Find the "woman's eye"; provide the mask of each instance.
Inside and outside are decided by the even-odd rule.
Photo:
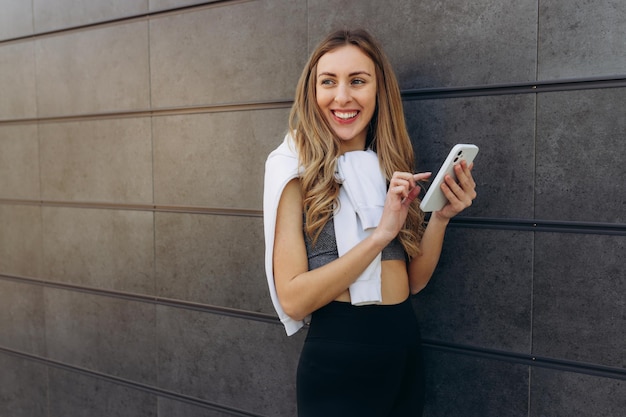
[[[329,79],[325,79],[321,81],[321,85],[322,85],[326,86],[331,85],[333,84],[333,80]]]
[[[365,81],[361,79],[354,79],[351,84],[360,85],[365,83]]]

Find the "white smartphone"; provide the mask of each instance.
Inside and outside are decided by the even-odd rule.
[[[446,205],[447,199],[441,189],[441,185],[446,175],[449,175],[456,180],[456,176],[454,172],[454,166],[460,163],[464,160],[470,165],[478,153],[479,149],[476,145],[470,144],[457,144],[451,150],[431,184],[420,204],[421,210],[425,212],[432,212],[440,210]]]

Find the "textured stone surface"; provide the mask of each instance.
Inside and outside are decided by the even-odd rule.
[[[150,99],[149,84],[149,67],[148,22],[140,21],[76,32],[70,32],[59,36],[45,37],[36,41],[37,72],[37,103],[39,116],[51,116],[85,114],[100,112],[143,110],[149,108]]]
[[[281,326],[220,316],[211,314],[158,307],[158,330],[159,360],[158,369],[160,382],[164,388],[212,401],[227,406],[252,411],[260,415],[277,416],[295,416],[295,374],[300,348],[305,332],[288,338]]]
[[[0,15],[0,40],[9,39],[28,35],[33,32],[33,5],[31,1],[15,0],[0,0],[0,6],[3,12]]]
[[[287,126],[289,109],[246,111],[155,118],[153,122],[154,130],[154,162],[155,200],[157,204],[174,204],[220,208],[261,209],[262,201],[264,166],[267,155],[282,142]]]
[[[565,92],[538,95],[536,217],[566,221],[626,223],[626,188],[624,184],[626,169],[623,156],[626,152],[626,118],[623,113],[626,106],[626,88],[616,88],[585,91]]]
[[[543,233],[536,236],[535,270],[533,312],[533,353],[538,355],[617,367],[626,369],[626,303],[624,295],[626,291],[626,268],[622,259],[626,250],[626,236],[554,234]]]
[[[437,271],[426,288],[416,295],[413,300],[422,328],[422,337],[441,341],[528,353],[530,348],[531,312],[533,268],[532,234],[528,233],[455,228],[447,231],[444,248]]]
[[[36,355],[45,356],[45,325],[43,295],[43,287],[24,284],[0,279],[0,346]]]
[[[473,175],[477,184],[477,198],[470,209],[464,212],[462,216],[480,217],[529,218],[533,216],[533,194],[535,157],[534,140],[535,118],[535,98],[531,95],[516,95],[416,101],[405,102],[407,123],[414,147],[418,172],[431,171],[436,174],[451,148],[458,143],[475,143],[480,149],[474,165]]]
[[[35,117],[37,113],[36,100],[36,79],[33,42],[24,41],[18,43],[0,44],[0,90],[2,94],[0,97],[0,120],[8,120]]]
[[[526,417],[528,413],[528,393],[529,371],[527,366],[512,364],[505,362],[426,349],[424,357],[426,369],[426,404],[423,416],[434,417],[460,416],[467,417]]]
[[[306,60],[306,2],[302,0],[264,0],[238,3],[154,19],[150,23],[150,41],[152,104],[156,107],[233,103],[291,99],[301,70]]]
[[[42,238],[42,230],[41,209],[36,206],[6,205],[0,205],[0,273],[32,277],[40,276],[43,258],[41,242]]]
[[[41,157],[40,164],[42,172],[41,177],[43,199],[60,201],[138,203],[149,204],[153,202],[151,125],[149,118],[109,119],[105,120],[43,124],[39,126]]]
[[[182,215],[178,214],[156,213],[156,259],[157,293],[161,296],[252,311],[256,311],[274,314],[274,310],[271,304],[263,267],[264,263],[264,249],[261,218],[250,218],[231,216]]]
[[[155,332],[156,326],[155,305],[147,303],[131,302],[127,300],[55,289],[47,288],[45,292],[46,326],[46,346],[48,355],[51,359],[79,367],[149,385],[155,385],[157,381],[157,349],[155,345]]]
[[[47,368],[43,365],[0,352],[0,387],[0,415],[9,417],[49,417],[47,410]]]
[[[46,278],[64,282],[101,288],[149,294],[154,294],[154,253],[153,212],[86,209],[75,209],[47,207],[43,209],[44,233],[43,243]]]
[[[37,127],[33,125],[0,125],[0,198],[19,199],[37,199],[40,195],[39,152],[39,144],[37,136]]]
[[[626,72],[626,9],[620,0],[593,1],[585,0],[542,0],[539,4],[538,79],[542,80],[617,75],[625,76]]]
[[[372,32],[380,41],[395,68],[402,88],[419,88],[428,87],[492,84],[529,81],[534,79],[536,70],[537,4],[536,0],[526,0],[505,3],[482,0],[470,2],[450,2],[402,0],[391,3],[378,1],[358,2],[343,2],[339,8],[333,0],[315,1],[309,5],[309,48],[312,49],[329,31],[342,28],[363,27]]]

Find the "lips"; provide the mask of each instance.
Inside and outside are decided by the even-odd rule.
[[[360,112],[355,110],[351,111],[342,111],[334,110],[330,112],[332,112],[333,116],[340,121],[346,122],[355,119],[359,113]]]

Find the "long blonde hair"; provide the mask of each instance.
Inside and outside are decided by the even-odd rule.
[[[395,75],[387,58],[381,48],[369,33],[364,30],[338,30],[328,35],[312,53],[300,77],[289,119],[289,130],[294,133],[294,139],[299,155],[299,161],[303,169],[300,178],[303,195],[305,218],[305,232],[315,242],[323,227],[331,217],[338,197],[340,186],[335,179],[336,158],[340,155],[340,141],[335,135],[318,107],[316,99],[316,74],[318,61],[326,53],[346,45],[354,45],[372,60],[375,66],[377,91],[376,96],[376,109],[369,124],[366,145],[377,153],[381,168],[387,180],[391,179],[394,171],[414,172],[414,158],[413,149],[406,128],[400,91]],[[423,231],[424,214],[419,208],[419,202],[417,198],[410,206],[406,222],[399,234],[399,239],[410,259],[419,255],[419,244]]]

